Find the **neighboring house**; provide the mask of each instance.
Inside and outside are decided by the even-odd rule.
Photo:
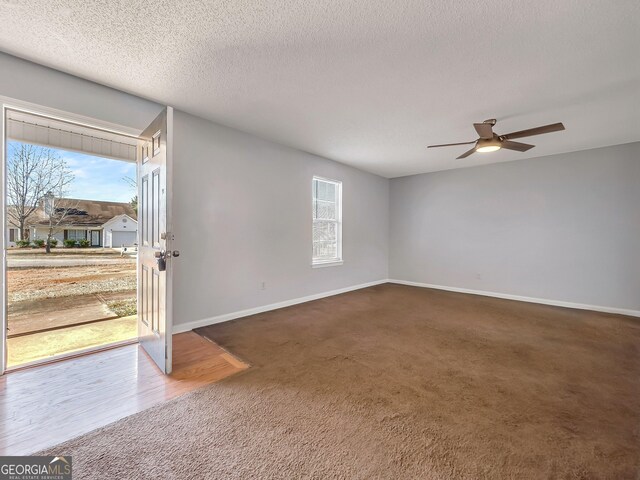
[[[135,211],[129,203],[110,202],[73,199],[60,199],[57,204],[64,204],[68,212],[59,224],[54,227],[54,236],[58,241],[58,245],[62,246],[64,240],[89,240],[92,247],[111,247],[132,246],[137,244],[137,216]],[[49,222],[42,205],[31,216],[27,222],[27,226],[30,240],[46,239],[49,231]],[[7,230],[7,237],[10,246],[15,246],[15,241],[19,239],[19,230],[12,225]]]
[[[7,228],[7,232],[8,246],[12,247],[16,246],[16,241],[20,239],[20,232],[19,228],[18,228],[11,226]],[[30,236],[30,234],[29,229],[25,229],[26,236]]]

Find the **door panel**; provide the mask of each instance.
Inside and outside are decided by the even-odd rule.
[[[139,205],[138,212],[141,239],[138,251],[138,293],[138,303],[139,307],[138,324],[139,340],[141,345],[163,372],[171,373],[171,333],[172,327],[171,310],[167,305],[171,295],[166,292],[170,284],[171,267],[170,256],[170,244],[173,238],[170,232],[170,218],[168,208],[169,178],[168,176],[171,146],[167,141],[172,138],[170,129],[172,125],[172,109],[167,107],[142,134],[139,141],[138,154]],[[160,260],[164,260],[165,264],[163,269]]]
[[[145,210],[147,202],[148,192],[148,175],[146,175],[141,178],[141,190],[139,202],[139,216],[138,220],[141,227],[141,236],[142,242],[140,243],[144,246],[149,246],[148,234],[149,230],[147,224],[147,217],[140,214]]]
[[[152,197],[154,204],[151,210],[152,213],[151,218],[151,242],[154,248],[160,248],[159,216],[157,214],[161,208],[160,201],[162,196],[157,194],[160,190],[160,177],[161,172],[159,168],[152,172]]]

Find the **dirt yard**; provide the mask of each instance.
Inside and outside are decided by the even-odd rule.
[[[48,298],[84,295],[98,293],[136,291],[136,265],[132,261],[116,265],[90,265],[86,266],[34,268],[8,269],[7,274],[8,298],[10,308],[12,303]]]

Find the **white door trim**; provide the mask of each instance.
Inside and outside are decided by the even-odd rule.
[[[172,207],[173,203],[173,167],[174,153],[173,149],[174,133],[174,111],[173,107],[167,106],[167,133],[166,162],[166,224],[168,235],[166,246],[168,252],[172,252],[174,246],[173,211]],[[166,279],[165,305],[166,311],[166,334],[169,344],[167,351],[166,362],[169,367],[169,373],[171,372],[173,363],[173,342],[172,338],[173,334],[173,266],[174,259],[171,255],[167,260],[169,264]]]

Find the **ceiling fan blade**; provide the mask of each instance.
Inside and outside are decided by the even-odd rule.
[[[462,159],[467,157],[472,154],[476,151],[474,147],[456,158],[458,159]]]
[[[429,148],[444,147],[451,146],[463,145],[472,144],[476,142],[474,141],[472,141],[470,142],[452,143],[448,144],[430,145],[426,148]]]
[[[473,123],[474,127],[480,137],[480,138],[487,139],[491,139],[493,138],[493,134],[492,125],[488,123]]]
[[[534,147],[534,145],[517,142],[506,140],[505,140],[501,142],[501,148],[518,151],[520,152],[524,152]]]
[[[559,131],[565,130],[564,124],[560,123],[556,123],[539,127],[523,130],[506,134],[499,137],[510,140],[511,139],[527,137]]]

